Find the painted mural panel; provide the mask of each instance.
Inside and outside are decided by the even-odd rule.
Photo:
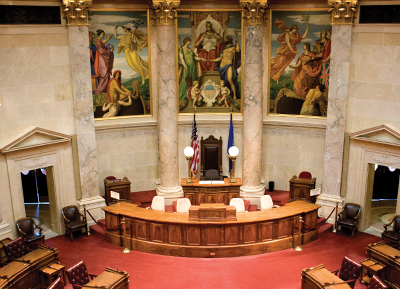
[[[330,68],[331,36],[330,14],[325,11],[277,11],[273,10],[271,15],[270,66],[270,113],[284,114],[319,117],[327,117],[327,112]]]
[[[178,69],[177,73],[178,103],[180,113],[241,113],[242,90],[241,86],[242,80],[241,62],[242,56],[242,24],[240,11],[179,11],[177,25],[177,55]]]
[[[142,116],[151,114],[151,92],[150,49],[149,20],[148,11],[100,11],[92,11],[89,16],[89,39],[93,103],[94,119],[103,119],[121,117]]]

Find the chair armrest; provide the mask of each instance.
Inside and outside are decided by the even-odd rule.
[[[336,275],[338,274],[339,270],[340,269],[333,271],[330,272]]]
[[[19,232],[22,236],[25,236],[27,234],[25,232],[21,230],[18,224],[17,223],[17,228]]]
[[[92,280],[99,275],[89,274],[89,276],[90,276]]]
[[[355,218],[355,220],[359,220],[358,219],[360,215],[361,211],[359,211]]]
[[[66,218],[64,213],[62,210],[62,215],[64,219],[67,223],[72,222],[67,218]]]
[[[385,233],[386,231],[387,233],[387,227],[391,225],[394,221],[395,217],[387,224],[383,225]]]
[[[32,220],[35,227],[39,229],[40,231],[41,234],[43,230],[43,228],[36,224],[37,223],[33,220]]]

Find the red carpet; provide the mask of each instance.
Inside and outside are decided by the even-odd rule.
[[[161,288],[165,289],[208,288],[236,289],[249,288],[277,288],[299,289],[301,285],[301,269],[323,264],[327,269],[332,271],[340,267],[343,257],[347,256],[359,262],[365,259],[366,245],[381,240],[377,237],[362,233],[357,233],[353,240],[349,234],[340,232],[336,235],[330,232],[324,232],[317,241],[303,246],[303,252],[295,252],[293,249],[253,256],[226,258],[204,259],[174,257],[158,255],[133,251],[128,254],[123,254],[120,248],[105,242],[102,238],[94,236],[85,237],[78,235],[72,244],[67,237],[61,236],[46,240],[46,244],[60,250],[60,261],[68,268],[81,260],[85,260],[89,273],[100,274],[107,267],[127,271],[130,276],[130,288]],[[357,281],[355,289],[367,287]],[[69,283],[66,288],[73,288]]]

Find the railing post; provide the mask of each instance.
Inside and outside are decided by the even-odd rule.
[[[335,218],[334,227],[332,230],[333,233],[337,233],[337,224],[338,208],[338,202],[336,202],[335,214]]]
[[[127,242],[126,239],[126,223],[125,218],[122,218],[121,223],[123,233],[122,235],[124,239],[124,249],[122,249],[122,252],[125,253],[129,253],[132,251],[127,247],[126,242]]]
[[[299,218],[299,228],[298,241],[298,245],[295,247],[294,248],[295,251],[299,251],[298,252],[303,250],[304,249],[300,246],[301,242],[301,233],[302,229],[301,231],[302,223],[303,221],[301,215]]]

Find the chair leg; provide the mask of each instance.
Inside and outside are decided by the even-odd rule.
[[[88,230],[87,226],[85,227],[86,231],[86,237],[88,237]]]
[[[73,241],[73,236],[72,231],[69,231],[70,236],[71,240],[72,243]]]

